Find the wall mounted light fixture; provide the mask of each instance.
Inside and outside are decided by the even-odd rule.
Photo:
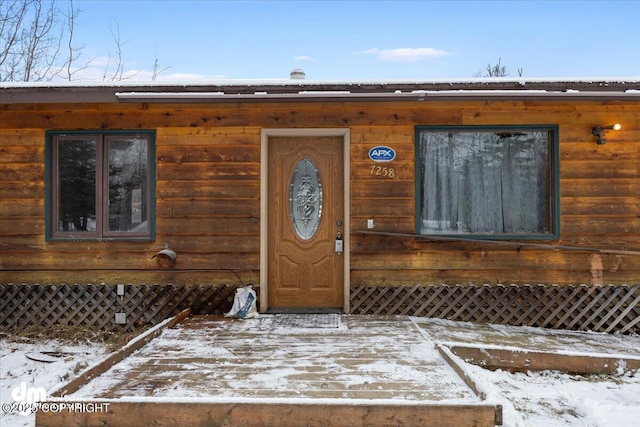
[[[163,268],[171,268],[174,266],[176,257],[177,257],[177,253],[168,247],[168,244],[165,244],[165,247],[150,258],[156,258],[158,265]]]
[[[613,124],[615,125],[603,126],[594,126],[592,129],[592,134],[597,137],[596,141],[598,145],[602,145],[606,143],[606,139],[604,137],[607,131],[612,130],[616,130],[616,131],[621,129],[621,125],[619,124]]]
[[[168,247],[168,243],[167,245],[166,243],[164,249],[161,250],[152,256],[152,258],[154,258],[158,256],[163,256],[167,257],[172,260],[176,258],[177,256],[176,252],[172,250]]]

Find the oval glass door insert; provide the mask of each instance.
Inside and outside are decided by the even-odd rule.
[[[290,186],[289,202],[291,220],[296,233],[301,239],[308,240],[312,238],[318,229],[322,212],[323,204],[323,195],[321,179],[317,167],[310,158],[303,158],[297,164],[292,175]]]

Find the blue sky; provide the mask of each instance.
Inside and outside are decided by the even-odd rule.
[[[161,70],[158,80],[253,79],[288,78],[290,70],[302,68],[309,80],[415,80],[472,78],[500,59],[511,77],[517,77],[520,68],[525,78],[564,77],[621,77],[640,76],[640,1],[286,1],[114,1],[74,0],[75,7],[81,11],[77,21],[75,38],[90,66],[82,72],[84,79],[102,80],[114,72],[117,46],[109,30],[119,33],[125,75],[137,80],[150,80],[155,60]]]

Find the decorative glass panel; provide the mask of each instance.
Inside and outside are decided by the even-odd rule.
[[[319,225],[322,212],[323,202],[323,196],[321,180],[317,167],[309,158],[302,158],[296,166],[291,179],[289,200],[290,204],[290,214],[293,225],[297,235],[304,240],[308,240],[312,238],[317,230]]]

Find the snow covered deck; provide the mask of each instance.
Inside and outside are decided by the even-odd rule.
[[[191,317],[173,328],[167,328],[156,338],[64,399],[75,401],[105,402],[110,404],[108,413],[38,415],[37,425],[69,425],[79,422],[86,425],[98,425],[105,419],[112,425],[127,419],[154,419],[157,425],[208,425],[206,420],[221,420],[220,425],[271,425],[270,419],[280,425],[384,425],[402,423],[406,425],[468,425],[491,426],[495,424],[496,409],[494,404],[481,399],[440,355],[434,346],[409,317],[329,315],[329,321],[316,322],[284,315],[262,315],[254,319],[234,320],[217,317]]]
[[[446,348],[466,361],[486,368],[525,372],[534,371],[553,370],[578,374],[621,374],[640,370],[640,340],[638,335],[624,335],[585,331],[571,331],[536,328],[448,321],[439,319],[413,318],[414,322],[439,346]]]
[[[479,400],[455,374],[434,348],[424,339],[411,321],[381,318],[364,319],[335,316],[341,321],[339,327],[272,327],[268,316],[242,321],[192,317],[176,328],[169,329],[145,347],[81,389],[73,397],[121,398],[134,396],[143,397],[181,398],[185,397],[319,399],[385,399],[419,401],[437,401],[452,400],[477,404]]]
[[[136,420],[163,425],[349,425],[494,426],[502,421],[501,401],[460,358],[481,365],[519,369],[537,369],[538,358],[551,366],[573,360],[570,371],[590,370],[594,360],[603,372],[640,369],[640,337],[622,336],[485,325],[401,316],[279,315],[261,315],[254,319],[234,320],[217,317],[191,317],[171,328],[167,328],[137,351],[65,396],[64,401],[109,404],[107,412],[85,412],[37,413],[37,425],[136,425]]]

